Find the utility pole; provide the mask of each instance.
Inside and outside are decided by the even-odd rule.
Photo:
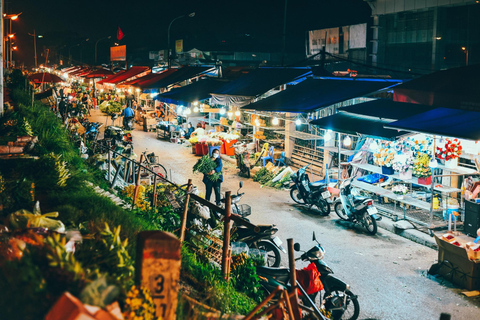
[[[33,34],[27,33],[34,38],[34,53],[35,63],[35,67],[36,69],[38,65],[37,64],[37,56],[36,39],[36,33],[35,28]]]

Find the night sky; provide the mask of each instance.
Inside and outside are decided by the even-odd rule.
[[[113,45],[119,25],[126,37],[119,44],[127,44],[127,55],[148,62],[148,51],[167,48],[167,29],[171,20],[181,15],[196,12],[195,17],[177,20],[172,26],[171,33],[172,44],[175,39],[184,39],[184,50],[195,48],[202,50],[281,52],[284,8],[285,0],[192,0],[148,1],[144,0],[118,1],[87,0],[79,1],[51,0],[43,1],[21,0],[7,0],[5,4],[5,13],[23,13],[18,20],[11,22],[17,37],[16,44],[19,49],[14,55],[15,60],[25,61],[26,65],[33,65],[33,37],[27,35],[35,29],[37,34],[43,35],[43,39],[37,39],[37,52],[39,64],[44,63],[43,48],[51,47],[51,55],[60,54],[67,57],[69,49],[75,62],[94,63],[94,47],[96,40],[111,35],[113,39],[98,42],[98,62],[107,62],[109,51],[108,46]],[[287,12],[287,52],[303,53],[305,49],[305,31],[358,23],[367,22],[371,13],[368,4],[362,0],[289,0]]]

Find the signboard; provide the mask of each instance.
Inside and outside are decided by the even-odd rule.
[[[153,300],[156,306],[156,317],[167,320],[172,319],[176,319],[175,313],[177,308],[179,284],[181,260],[181,256],[180,252],[181,244],[179,239],[170,233],[159,231],[145,231],[139,233],[137,243],[136,274],[136,284],[145,287],[149,289]]]
[[[109,60],[114,61],[126,61],[126,45],[121,45],[123,46],[118,46],[110,47],[111,59]]]
[[[175,45],[175,51],[176,53],[180,53],[183,52],[183,39],[179,39],[181,40],[176,40]]]

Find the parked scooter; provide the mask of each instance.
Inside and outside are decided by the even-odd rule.
[[[326,184],[319,182],[310,182],[306,170],[309,164],[291,175],[291,179],[293,183],[291,186],[290,195],[293,200],[297,203],[307,205],[311,209],[314,205],[322,215],[325,216],[329,215],[331,208],[327,200],[330,199],[331,195]]]
[[[344,181],[340,189],[340,198],[335,202],[334,209],[337,215],[342,219],[363,225],[369,234],[374,235],[377,231],[377,225],[376,220],[381,220],[381,217],[377,216],[378,209],[374,206],[373,199],[366,197],[357,196],[352,193],[352,188],[351,181],[357,177],[354,174],[352,177]]]
[[[274,224],[270,225],[253,225],[246,217],[251,214],[251,207],[246,204],[239,205],[238,203],[245,193],[239,193],[244,183],[241,181],[236,195],[231,195],[232,213],[237,214],[244,219],[244,224],[240,221],[236,221],[232,230],[232,234],[236,233],[235,241],[246,243],[249,248],[253,248],[265,251],[267,254],[267,266],[276,267],[280,266],[281,258],[280,250],[287,253],[283,247],[282,242],[278,236],[275,236],[278,230]],[[225,198],[220,201],[224,202]]]
[[[315,233],[313,233],[313,241],[318,243],[309,250],[305,252],[295,260],[309,261],[310,265],[303,270],[312,270],[310,274],[319,277],[321,284],[311,288],[308,297],[300,296],[306,306],[311,301],[315,302],[318,294],[319,308],[323,309],[331,314],[331,319],[342,319],[355,320],[359,317],[360,308],[357,297],[350,290],[350,286],[346,283],[333,275],[332,269],[322,260],[325,255],[325,251],[319,242],[315,239]],[[289,288],[290,272],[289,268],[279,268],[257,267],[257,275],[259,276],[262,287],[269,293],[276,289],[279,285],[286,288]],[[294,247],[295,251],[300,251],[300,245],[295,242]],[[300,283],[304,288],[305,283]],[[320,292],[324,290],[323,296]],[[314,281],[319,279],[309,279]],[[307,291],[305,287],[302,291]]]
[[[242,175],[246,177],[246,178],[250,178],[250,155],[248,151],[247,146],[245,142],[241,143],[237,143],[229,148],[235,148],[235,154],[237,167],[240,171],[240,175]]]

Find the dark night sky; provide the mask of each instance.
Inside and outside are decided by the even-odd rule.
[[[6,0],[5,11],[9,13],[23,12],[19,20],[13,22],[13,30],[16,34],[19,50],[13,59],[24,61],[29,65],[33,64],[33,38],[27,35],[35,29],[37,34],[42,34],[45,38],[37,40],[37,52],[40,65],[43,46],[57,46],[57,51],[66,56],[71,48],[73,60],[93,63],[95,40],[111,35],[112,42],[103,41],[98,44],[98,56],[100,61],[106,61],[109,52],[108,48],[115,39],[117,27],[120,26],[126,37],[120,42],[127,45],[127,54],[140,56],[145,59],[149,59],[145,52],[167,48],[167,33],[168,25],[172,19],[183,14],[195,12],[195,17],[177,20],[172,26],[171,33],[172,43],[176,39],[184,38],[184,49],[188,50],[194,47],[204,51],[215,50],[278,52],[281,50],[283,21],[284,0],[169,0],[148,1],[144,0],[117,1],[87,0],[79,1],[51,0],[43,1],[21,0]],[[300,53],[304,52],[305,31],[336,26],[367,22],[371,12],[367,3],[362,0],[289,0],[287,12],[287,51]],[[82,47],[72,47],[88,38],[89,42],[82,42]]]

